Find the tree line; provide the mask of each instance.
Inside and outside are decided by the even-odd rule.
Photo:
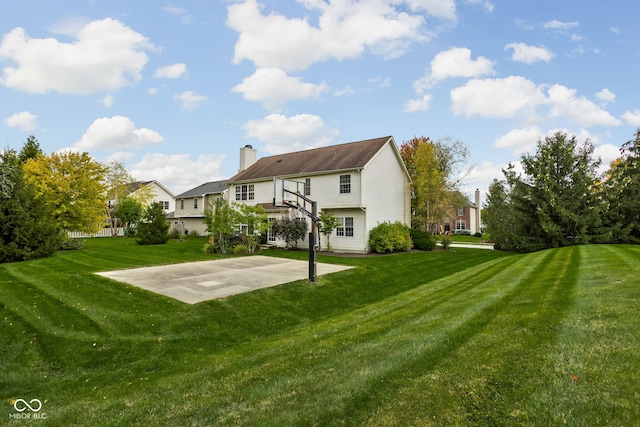
[[[634,138],[621,146],[619,158],[612,162],[603,177],[598,175],[600,160],[593,157],[595,147],[590,141],[580,144],[575,137],[562,132],[538,140],[534,154],[526,154],[521,157],[522,171],[518,172],[512,163],[503,171],[504,179],[494,179],[489,187],[482,215],[483,222],[497,249],[520,252],[528,252],[557,247],[589,243],[640,243],[640,128]]]
[[[140,228],[138,243],[145,244],[154,242],[149,236],[161,232],[155,229],[162,223],[168,228],[163,210],[152,204],[145,209],[145,205],[154,195],[143,188],[134,195],[127,195],[128,187],[134,180],[119,162],[115,161],[105,164],[95,161],[89,154],[71,151],[44,155],[35,136],[30,136],[19,152],[8,148],[0,151],[0,262],[17,261],[48,256],[64,245],[67,232],[78,231],[93,234],[109,225],[115,235],[119,227]],[[156,216],[162,216],[162,221],[157,221]],[[157,224],[149,231],[150,224]]]

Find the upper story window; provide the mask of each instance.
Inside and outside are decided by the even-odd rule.
[[[183,210],[184,210],[184,199],[181,199],[180,202],[180,209]]]
[[[351,175],[340,175],[340,194],[346,194],[351,193]]]
[[[194,198],[194,202],[193,205],[194,209],[197,209],[198,207],[198,198]]]
[[[236,199],[237,201],[244,200],[254,200],[255,195],[254,192],[254,185],[252,184],[246,184],[244,185],[240,185],[236,186]]]
[[[164,210],[168,210],[169,208],[169,202],[167,201],[160,201],[159,203],[161,204]]]
[[[464,216],[464,208],[458,208],[457,211],[457,216]]]
[[[304,184],[304,195],[306,196],[310,196],[311,194],[311,180],[310,178],[306,178]]]

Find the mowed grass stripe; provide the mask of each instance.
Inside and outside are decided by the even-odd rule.
[[[167,382],[189,384],[185,389],[162,390],[175,396],[176,403],[181,400],[178,396],[189,396],[189,405],[185,408],[177,408],[173,404],[167,416],[176,422],[181,419],[204,416],[219,423],[231,422],[238,417],[251,424],[300,422],[343,419],[349,405],[361,396],[371,394],[386,381],[392,382],[390,375],[425,354],[438,353],[441,357],[453,351],[449,343],[456,335],[455,331],[476,320],[478,314],[496,312],[491,308],[522,283],[543,259],[526,264],[510,286],[498,287],[484,276],[477,276],[475,296],[463,296],[458,292],[458,286],[467,286],[474,275],[473,270],[458,274],[453,285],[445,281],[424,286],[387,301],[381,309],[386,316],[371,307],[356,311],[351,315],[320,323],[274,340],[266,340],[209,360],[206,367],[176,381],[175,377],[167,377]],[[450,304],[445,309],[436,303],[431,311],[424,308],[432,303],[429,294],[443,286],[451,290]],[[499,277],[510,275],[502,263],[496,262],[492,272]],[[243,419],[243,414],[252,414],[258,418]],[[457,346],[474,333],[467,333],[465,338],[453,345]],[[216,378],[202,385],[202,378]],[[206,396],[205,400],[199,399],[198,394]],[[386,304],[397,308],[389,310]]]
[[[589,426],[594,425],[637,425],[640,419],[640,333],[640,318],[637,313],[640,306],[640,246],[600,246],[597,252],[588,247],[579,247],[583,260],[577,275],[577,287],[573,305],[567,318],[558,334],[557,343],[545,354],[543,366],[549,374],[544,382],[528,402],[530,411],[539,414],[538,420],[545,425],[561,424]]]

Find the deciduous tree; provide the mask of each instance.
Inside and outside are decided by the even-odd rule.
[[[49,156],[40,154],[34,158],[27,159],[23,167],[26,180],[34,186],[37,195],[44,198],[51,208],[60,229],[70,231],[82,231],[88,233],[95,233],[104,227],[106,217],[104,208],[107,203],[104,181],[105,169],[103,165],[92,159],[88,153],[65,152],[61,153],[53,153]]]
[[[417,229],[433,231],[438,223],[446,217],[451,216],[455,208],[464,203],[464,198],[459,191],[459,184],[462,178],[467,175],[470,169],[465,169],[469,154],[468,150],[461,141],[454,141],[448,138],[443,141],[434,142],[425,136],[414,138],[403,143],[400,148],[400,152],[412,180],[412,226]]]

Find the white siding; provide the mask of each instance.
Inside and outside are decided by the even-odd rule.
[[[337,252],[368,252],[368,239],[370,230],[381,222],[388,221],[392,222],[399,221],[410,225],[410,203],[409,182],[396,149],[392,139],[373,158],[364,170],[355,170],[335,172],[327,174],[307,175],[287,178],[293,181],[304,183],[306,178],[310,178],[311,188],[310,199],[317,202],[319,212],[323,210],[334,213],[338,217],[354,217],[354,237],[337,236],[335,230],[330,237],[332,249]],[[235,183],[229,186],[229,201],[254,205],[272,203],[274,192],[272,180],[253,182],[255,195],[254,200],[235,201]],[[340,193],[340,175],[351,175],[351,193]],[[308,242],[299,242],[299,247],[308,247]],[[326,238],[322,236],[322,247],[326,249]],[[270,217],[280,217],[282,213],[271,213]],[[296,211],[295,216],[303,215]],[[283,246],[285,242],[276,242]],[[304,185],[299,187],[303,191]]]
[[[397,157],[393,147],[389,143],[384,146],[369,163],[363,171],[363,206],[367,209],[368,230],[373,228],[380,223],[387,221],[392,222],[399,221],[410,225],[410,203],[409,182],[404,170]]]

